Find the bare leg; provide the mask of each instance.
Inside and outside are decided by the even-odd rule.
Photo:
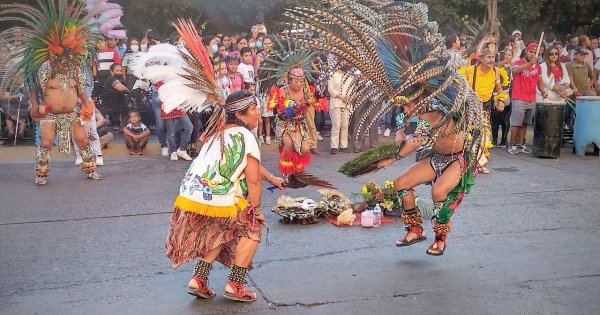
[[[395,180],[394,184],[396,189],[402,192],[402,202],[403,212],[402,219],[409,229],[403,239],[396,242],[397,246],[407,246],[406,244],[410,245],[410,242],[418,238],[424,237],[422,226],[422,219],[420,214],[416,209],[415,197],[412,188],[423,183],[429,182],[435,179],[435,173],[430,164],[430,159],[424,159],[412,165],[401,175]]]
[[[40,186],[47,184],[47,177],[51,169],[50,164],[50,152],[53,146],[56,130],[56,123],[44,121],[40,123],[40,147],[38,147],[35,158],[36,163],[35,168],[36,174],[36,178],[35,183]]]
[[[259,242],[250,239],[245,237],[241,237],[238,242],[236,249],[236,253],[234,266],[231,267],[234,268],[235,266],[243,268],[247,268],[249,267],[256,252]],[[236,291],[232,285],[230,280],[225,287],[225,292],[233,295]],[[257,296],[255,292],[249,292],[249,295],[255,300]]]
[[[522,145],[525,140],[526,133],[527,129],[527,125],[522,125],[524,126],[520,127],[519,134],[519,138],[517,144]]]
[[[462,174],[461,170],[460,161],[455,161],[445,170],[441,176],[437,179],[432,188],[432,198],[434,202],[441,202],[445,201],[448,195],[454,188],[459,182]],[[445,247],[445,238],[439,237],[438,238],[436,234],[436,238],[433,243],[427,251],[428,253],[433,254],[439,254]]]
[[[513,144],[517,144],[518,139],[520,131],[520,127],[518,126],[513,126],[510,128],[511,132],[510,143]]]
[[[8,119],[5,120],[6,126],[7,131],[8,129],[8,133],[7,137],[10,138],[14,138],[15,126],[14,122]]]

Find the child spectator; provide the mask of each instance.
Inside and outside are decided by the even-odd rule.
[[[139,111],[134,110],[134,111],[129,112],[129,119],[130,123],[123,129],[123,137],[129,150],[130,155],[138,154],[139,155],[143,155],[143,150],[147,144],[150,133],[150,131],[141,121],[141,117]]]
[[[252,63],[252,50],[248,47],[243,47],[240,52],[240,58],[241,62],[238,66],[237,71],[242,74],[245,83],[254,82],[254,67]]]
[[[226,77],[224,80],[225,84],[222,85],[229,89],[229,94],[240,90],[243,88],[244,77],[238,71],[238,64],[237,59],[232,57],[228,57],[226,61],[227,71]]]
[[[246,82],[245,85],[245,89],[249,91],[255,98],[257,106],[256,107],[256,108],[259,112],[263,106],[264,108],[264,104],[261,104],[261,103],[256,95],[256,89],[257,87],[255,82]],[[264,141],[262,137],[262,129],[263,125],[261,119],[259,119],[257,130],[256,129],[255,135],[257,135],[260,140],[260,143],[264,143]]]

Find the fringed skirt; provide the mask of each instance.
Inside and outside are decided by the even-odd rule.
[[[194,259],[203,257],[212,250],[222,245],[222,249],[216,260],[228,267],[234,264],[236,246],[240,237],[245,237],[256,241],[260,241],[262,237],[262,226],[258,221],[251,218],[243,211],[238,212],[237,217],[211,217],[191,212],[182,211],[181,209],[175,208],[170,221],[168,237],[165,246],[165,253],[172,263],[172,267],[176,268]],[[254,213],[250,215],[254,218]]]

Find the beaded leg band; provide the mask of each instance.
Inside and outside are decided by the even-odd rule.
[[[231,281],[239,284],[243,284],[245,283],[246,275],[249,269],[247,268],[240,267],[236,265],[233,265],[230,270],[229,277],[229,281]]]
[[[83,161],[80,166],[82,170],[86,174],[89,179],[98,180],[102,179],[102,176],[96,173],[96,158],[90,145],[85,148],[80,149],[81,156]]]
[[[51,150],[39,147],[35,155],[35,166],[36,178],[35,183],[38,185],[44,185],[47,183],[46,179],[51,169],[50,164],[50,151]]]
[[[420,226],[423,222],[421,214],[416,206],[415,208],[408,209],[404,209],[402,214],[401,217],[404,223],[408,226]]]
[[[195,276],[197,276],[201,278],[207,279],[209,274],[212,269],[212,264],[210,264],[201,260],[199,260],[195,265],[193,271]]]
[[[439,236],[443,236],[444,240],[447,234],[451,231],[451,220],[445,223],[441,223],[434,217],[432,220],[433,229],[436,235],[436,239]]]

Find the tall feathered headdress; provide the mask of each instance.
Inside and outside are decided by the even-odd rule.
[[[227,113],[243,109],[255,103],[254,98],[243,99],[237,102],[226,103],[225,93],[219,86],[210,60],[202,43],[202,39],[191,21],[180,20],[174,26],[185,43],[185,49],[181,49],[169,44],[161,44],[153,46],[148,53],[143,54],[136,59],[133,69],[136,76],[156,82],[163,81],[158,91],[160,99],[163,103],[163,111],[168,113],[175,109],[200,112],[208,109],[212,112],[202,137],[206,139],[216,135],[222,135],[226,124]]]
[[[259,68],[259,75],[258,79],[260,88],[259,93],[263,94],[267,94],[275,84],[281,84],[284,78],[291,74],[297,73],[302,76],[310,82],[315,81],[320,72],[312,68],[312,63],[316,57],[316,52],[305,43],[293,40],[288,37],[274,37],[274,45],[267,56],[263,60]]]
[[[42,64],[47,61],[65,60],[76,63],[92,56],[95,49],[95,41],[98,35],[91,32],[90,21],[95,12],[85,12],[85,2],[78,0],[45,1],[37,0],[37,7],[22,3],[0,4],[0,21],[14,21],[23,24],[22,31],[25,36],[18,54],[14,58],[23,58],[7,72],[21,71],[26,78],[31,78]],[[5,75],[5,79],[0,86],[4,90],[8,84]]]
[[[439,110],[446,114],[445,122],[450,117],[457,117],[455,131],[466,132],[481,128],[483,122],[482,105],[465,80],[448,61],[449,57],[436,22],[428,22],[427,5],[420,3],[416,4],[404,2],[373,1],[367,6],[353,0],[323,0],[329,6],[325,8],[299,7],[287,10],[284,15],[293,20],[297,27],[321,34],[319,38],[307,39],[299,38],[295,39],[315,49],[328,51],[350,62],[361,71],[366,79],[359,86],[349,102],[354,103],[358,117],[354,117],[356,124],[355,141],[361,141],[366,131],[394,106],[399,106],[418,100],[417,104],[406,114],[406,119],[430,110]],[[387,105],[380,108],[382,101]]]

